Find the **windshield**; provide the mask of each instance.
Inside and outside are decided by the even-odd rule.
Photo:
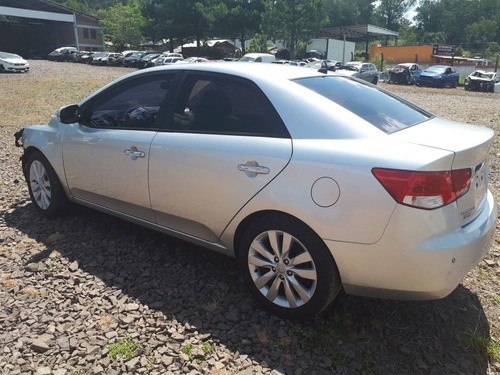
[[[350,70],[354,71],[358,71],[359,69],[359,65],[349,64],[345,64],[341,66],[340,65],[339,69]]]
[[[0,58],[6,59],[21,58],[20,56],[15,54],[11,53],[0,52]]]
[[[493,79],[494,79],[494,73],[478,72],[476,72],[471,75],[471,76],[480,78]]]
[[[426,69],[427,72],[438,73],[444,73],[446,69],[446,67],[438,66],[433,66]]]
[[[322,77],[312,77],[293,80],[298,84],[303,86],[327,98],[365,120],[379,129],[389,134],[401,130],[430,119],[432,115],[424,110],[388,92],[350,78],[351,77],[329,76]]]
[[[243,56],[239,61],[246,62],[251,62],[255,61],[255,58],[247,56]]]

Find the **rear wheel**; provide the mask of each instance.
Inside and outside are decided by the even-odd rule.
[[[378,77],[374,77],[372,81],[373,84],[376,85],[377,85],[378,81]]]
[[[243,234],[238,253],[238,260],[245,282],[256,299],[268,310],[277,315],[287,319],[298,319],[311,317],[323,310],[336,296],[341,288],[340,277],[335,263],[328,249],[324,243],[312,230],[297,219],[283,215],[271,214],[250,225]]]
[[[29,194],[36,210],[43,215],[47,217],[54,217],[63,213],[66,209],[69,203],[63,188],[54,170],[46,158],[40,152],[36,151],[29,156],[26,165],[25,174],[28,185]]]

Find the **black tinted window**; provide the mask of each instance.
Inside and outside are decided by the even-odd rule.
[[[295,82],[316,92],[347,109],[388,134],[408,127],[429,119],[432,115],[421,109],[401,99],[380,90],[375,87],[364,84],[346,77],[323,76],[325,77],[314,77],[295,80]]]
[[[263,93],[251,84],[238,80],[209,76],[193,75],[186,80],[173,120],[172,130],[191,132],[226,134],[278,137],[289,137],[288,133],[281,119]]]
[[[114,86],[110,90],[95,98],[92,102],[92,107],[90,111],[89,125],[97,127],[110,128],[151,129],[157,127],[156,121],[160,107],[171,86],[173,75],[152,75],[154,76],[139,77]]]

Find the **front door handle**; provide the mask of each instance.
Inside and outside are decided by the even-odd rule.
[[[128,149],[123,152],[128,156],[129,156],[134,160],[138,158],[143,158],[145,157],[145,153],[136,149]]]

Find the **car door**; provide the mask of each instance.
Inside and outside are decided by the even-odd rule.
[[[154,216],[152,212],[149,197],[148,174],[148,166],[150,158],[150,145],[157,132],[161,107],[169,93],[174,79],[174,73],[152,73],[138,77],[133,77],[116,84],[107,90],[91,98],[80,106],[82,118],[80,122],[67,126],[63,137],[63,158],[67,182],[73,196],[78,200],[120,212],[141,219],[154,222]]]
[[[267,98],[254,84],[230,76],[193,73],[185,77],[178,103],[174,108],[167,131],[159,133],[152,143],[150,157],[150,193],[152,205],[158,224],[188,235],[212,242],[216,242],[230,221],[244,205],[280,173],[290,160],[292,152],[291,139],[282,121]]]

